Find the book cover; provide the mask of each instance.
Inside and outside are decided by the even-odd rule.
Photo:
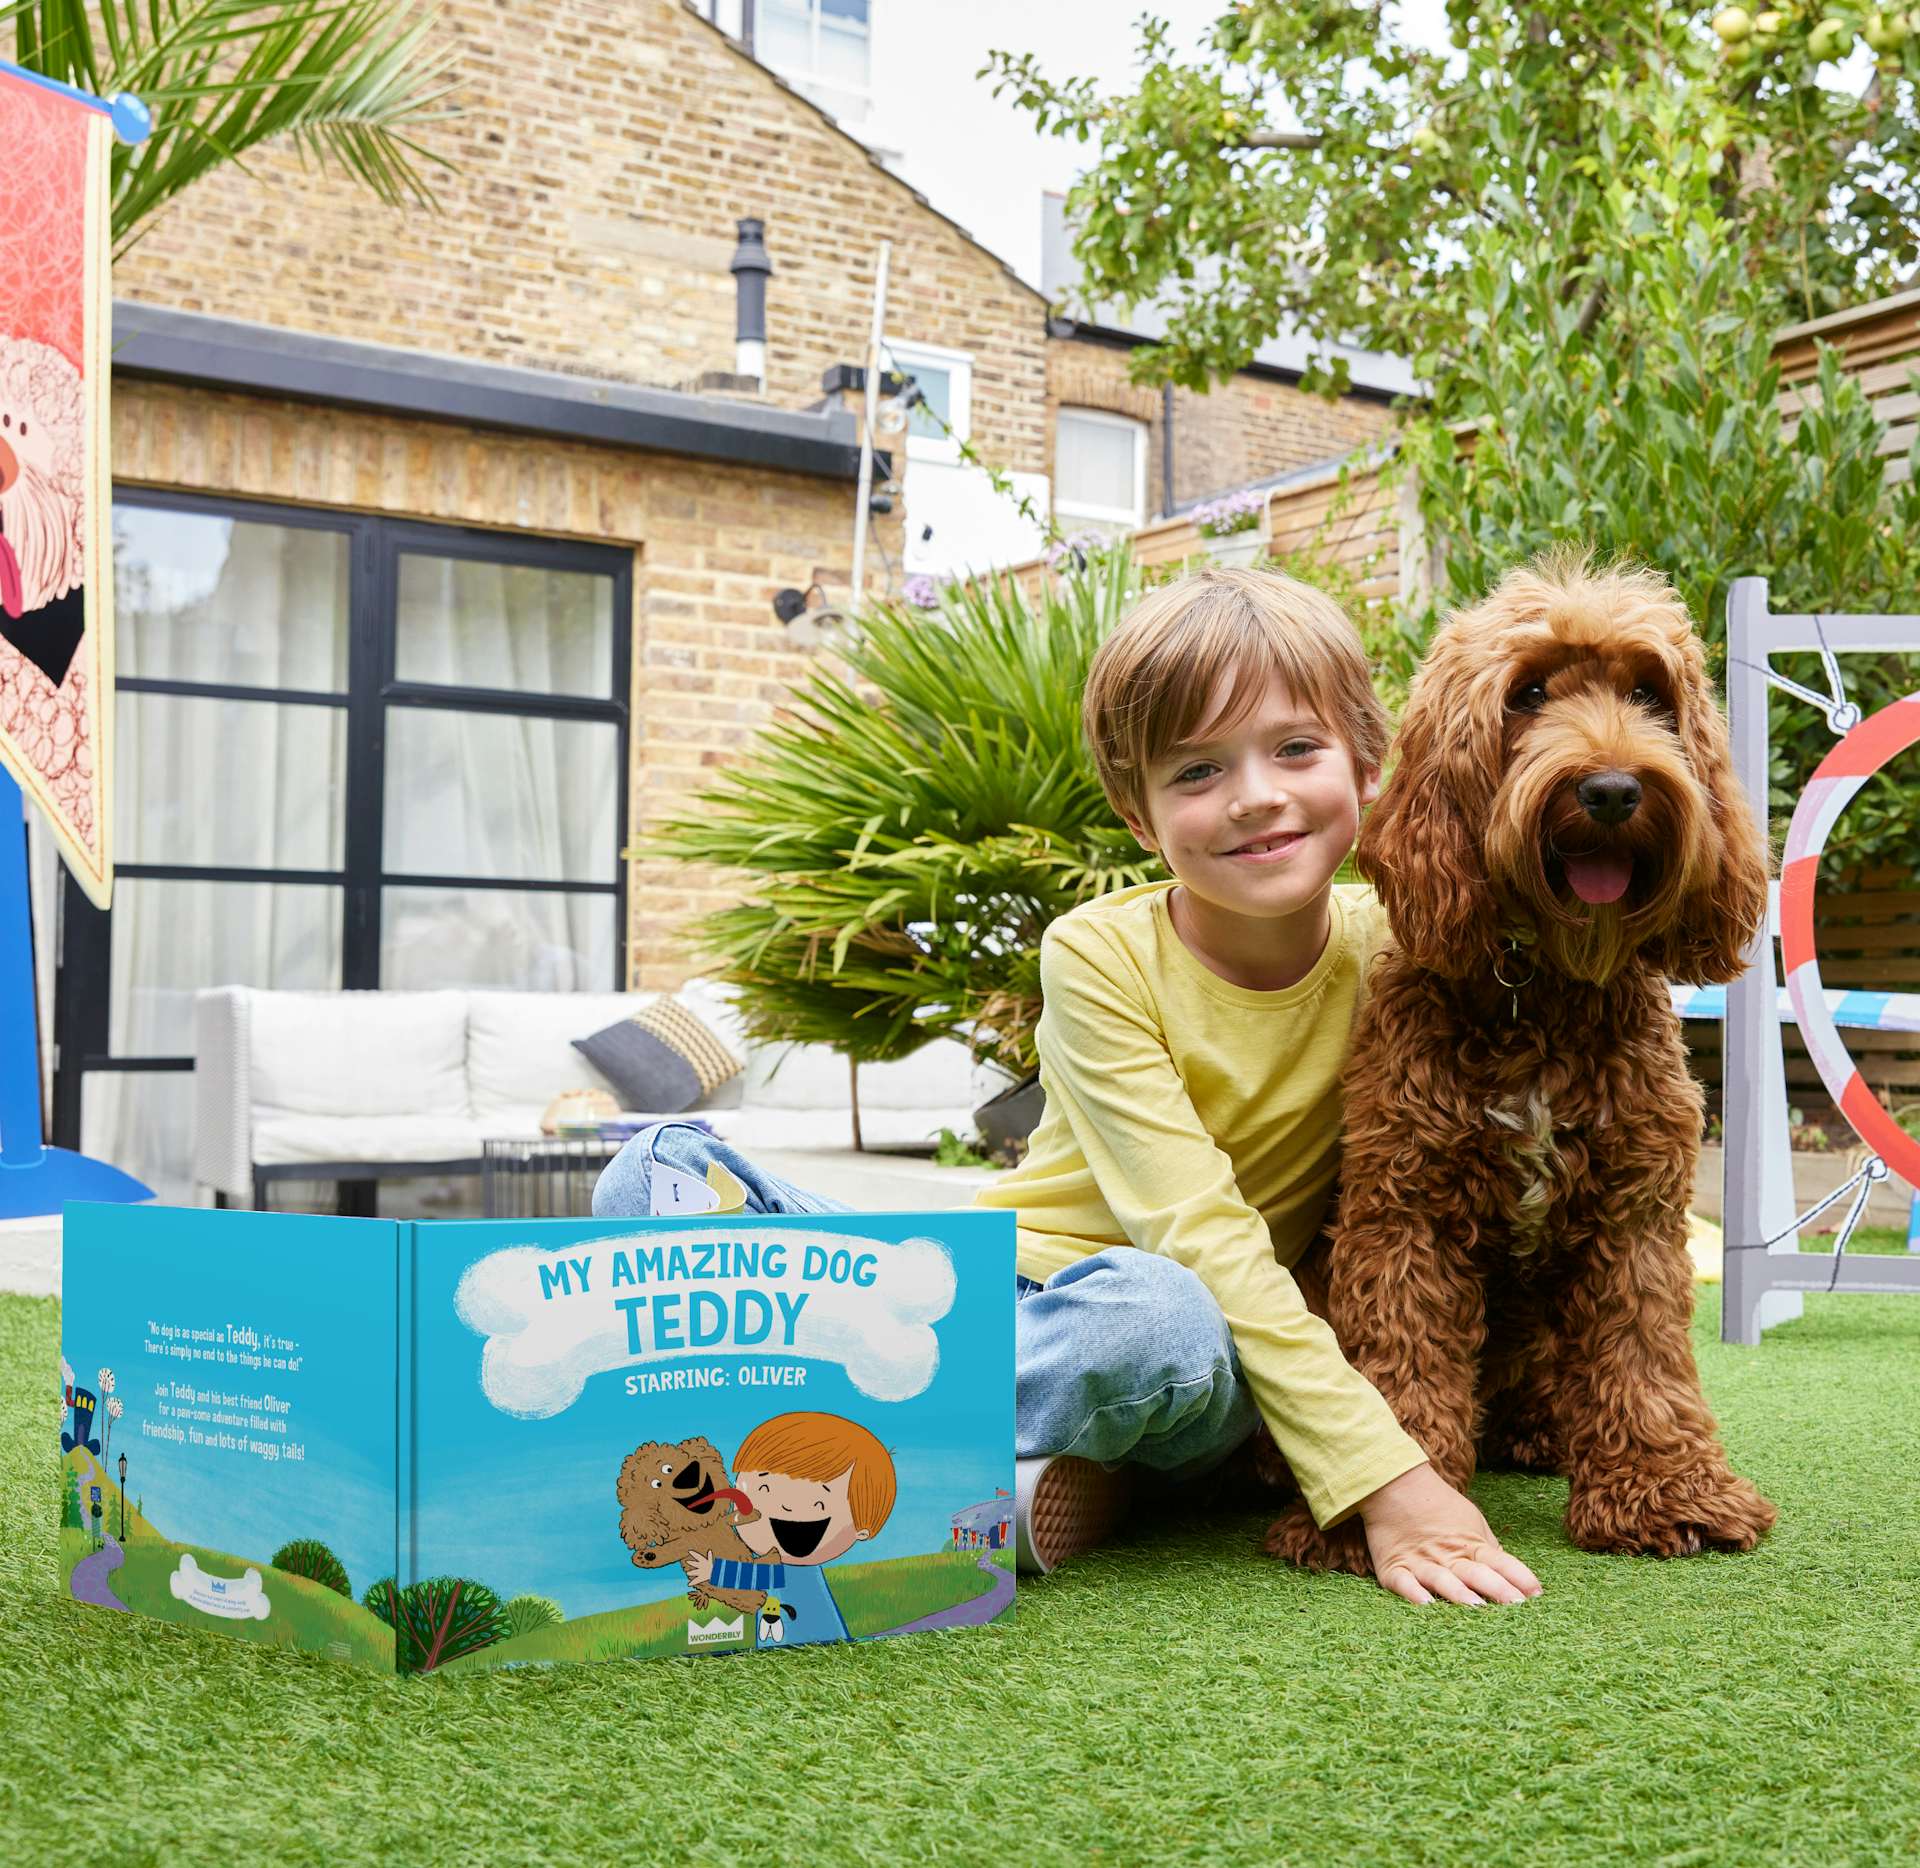
[[[67,1213],[62,1392],[62,1583],[78,1600],[407,1672],[758,1650],[979,1624],[1012,1603],[1013,1224],[1004,1213],[422,1223],[79,1205]]]

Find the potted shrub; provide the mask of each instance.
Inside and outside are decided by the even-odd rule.
[[[1266,501],[1264,493],[1245,489],[1202,504],[1193,510],[1192,516],[1214,562],[1238,566],[1250,565],[1262,554],[1265,542],[1259,531]]]

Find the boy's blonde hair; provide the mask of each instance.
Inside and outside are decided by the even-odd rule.
[[[1358,774],[1381,771],[1388,742],[1388,716],[1373,690],[1364,648],[1352,621],[1328,595],[1282,573],[1211,566],[1146,594],[1099,649],[1090,669],[1083,702],[1083,728],[1108,799],[1122,817],[1143,824],[1150,767],[1198,731],[1223,676],[1233,677],[1236,703],[1218,724],[1223,730],[1237,725],[1259,704],[1271,673],[1349,749]]]

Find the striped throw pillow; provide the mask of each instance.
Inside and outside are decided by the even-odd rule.
[[[614,1087],[626,1110],[673,1115],[697,1105],[744,1068],[742,1060],[701,1020],[678,1000],[665,996],[637,1014],[573,1043]]]

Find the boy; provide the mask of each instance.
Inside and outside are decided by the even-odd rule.
[[[714,1558],[711,1552],[691,1553],[682,1561],[690,1583],[767,1591],[769,1599],[756,1625],[756,1646],[850,1640],[849,1631],[820,1567],[878,1533],[891,1513],[898,1485],[891,1457],[875,1436],[857,1423],[826,1413],[792,1413],[764,1421],[744,1440],[735,1458],[735,1486],[759,1515],[735,1526],[740,1537],[763,1563]]]
[[[1276,574],[1211,568],[1148,594],[1095,656],[1084,699],[1084,726],[1108,799],[1144,847],[1159,854],[1174,880],[1115,892],[1060,917],[1042,938],[1043,1011],[1036,1038],[1047,1109],[1022,1164],[978,1199],[1017,1212],[1017,1533],[1022,1564],[1044,1571],[1098,1541],[1117,1514],[1129,1462],[1180,1480],[1217,1466],[1265,1419],[1320,1524],[1360,1513],[1381,1584],[1412,1601],[1515,1602],[1540,1590],[1530,1570],[1502,1551],[1476,1507],[1442,1481],[1305,1304],[1289,1272],[1325,1216],[1338,1165],[1339,1079],[1369,963],[1387,931],[1371,891],[1332,885],[1378,787],[1388,730],[1354,626],[1324,594]],[[631,1141],[596,1188],[595,1213],[647,1212],[649,1161],[700,1172],[715,1154],[776,1211],[831,1211],[829,1204],[768,1179],[696,1129],[670,1124]]]

